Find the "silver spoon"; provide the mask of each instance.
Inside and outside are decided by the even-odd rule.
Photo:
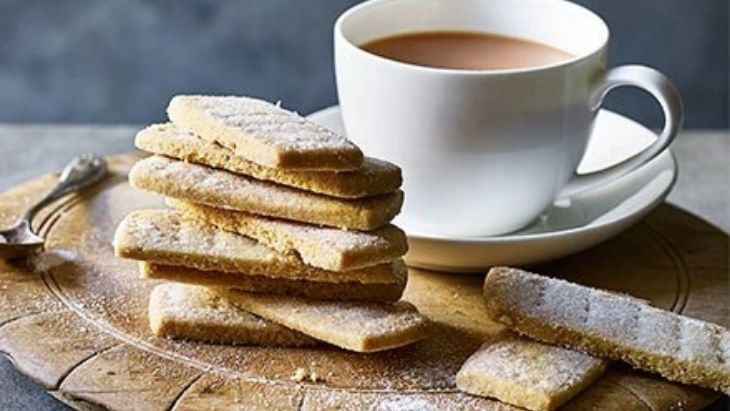
[[[44,245],[44,239],[34,233],[31,224],[32,220],[36,213],[46,206],[66,195],[91,185],[103,179],[107,173],[106,161],[102,157],[92,154],[84,154],[73,159],[62,171],[57,186],[44,197],[29,208],[18,220],[15,226],[9,229],[0,231],[0,259],[10,259],[22,257],[36,252]]]

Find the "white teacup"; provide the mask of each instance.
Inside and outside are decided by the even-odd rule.
[[[671,143],[681,125],[682,113],[680,98],[672,83],[658,71],[644,66],[622,66],[606,71],[606,53],[609,31],[602,18],[581,6],[562,0],[370,0],[353,7],[338,17],[334,30],[337,88],[347,135],[369,155],[386,159],[403,167],[406,200],[400,222],[410,230],[445,235],[495,235],[514,231],[530,223],[557,198],[597,186],[633,170],[655,157]],[[487,32],[532,40],[561,49],[575,56],[560,63],[519,69],[478,71],[434,68],[403,63],[371,54],[358,46],[373,40],[405,33],[448,30]],[[607,169],[587,174],[575,173],[591,134],[593,122],[606,92],[623,85],[641,87],[656,98],[664,111],[665,125],[655,143],[639,154]]]

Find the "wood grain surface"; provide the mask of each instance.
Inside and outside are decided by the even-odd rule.
[[[36,227],[49,238],[45,252],[26,262],[0,263],[0,348],[18,369],[73,406],[84,409],[105,408],[115,410],[292,409],[512,409],[500,402],[468,396],[455,390],[453,377],[463,362],[483,341],[505,331],[485,316],[480,291],[483,276],[443,274],[412,269],[404,298],[412,302],[434,322],[428,339],[412,346],[377,354],[358,354],[327,347],[314,349],[288,349],[257,347],[236,347],[170,341],[153,337],[148,329],[146,311],[147,296],[155,282],[138,279],[136,263],[114,258],[110,243],[115,226],[130,210],[163,206],[163,199],[131,189],[126,183],[126,172],[137,156],[125,155],[111,158],[112,176],[93,191],[59,201],[36,220]],[[678,209],[663,205],[633,229],[596,248],[533,270],[590,285],[628,293],[677,312],[728,326],[728,236],[702,221]],[[671,383],[616,363],[600,380],[566,406],[570,409],[643,409],[648,410],[699,409],[719,397],[711,391]],[[27,204],[42,195],[55,181],[49,175],[22,185],[0,196],[0,227],[9,224]],[[322,378],[316,382],[296,383],[290,378],[299,367]]]

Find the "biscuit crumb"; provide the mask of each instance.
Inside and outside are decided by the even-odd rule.
[[[305,369],[300,367],[296,369],[290,378],[291,381],[297,382],[301,382],[305,380],[307,376],[306,370]]]
[[[305,369],[301,367],[297,368],[291,376],[290,380],[294,382],[301,382],[308,381],[313,383],[322,382],[324,381],[324,378],[318,374],[314,369],[315,363],[310,364],[309,372]]]
[[[315,370],[316,364],[315,362],[310,362],[310,367],[309,380],[313,383],[324,381],[324,378],[319,375]]]

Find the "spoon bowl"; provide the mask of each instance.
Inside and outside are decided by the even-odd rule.
[[[35,253],[41,249],[44,243],[44,239],[34,233],[31,229],[29,224],[25,221],[21,221],[16,226],[6,230],[0,231],[0,259],[4,259],[8,260],[29,255]]]

